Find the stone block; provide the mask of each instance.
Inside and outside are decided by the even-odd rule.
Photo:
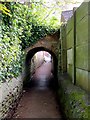
[[[90,72],[88,72],[88,87],[90,93]]]
[[[77,25],[76,23],[76,45],[79,45],[84,44],[88,42],[88,36],[89,38],[88,33],[88,16],[84,17]]]
[[[84,44],[86,45],[83,45],[76,47],[76,67],[86,70],[88,70],[89,72],[90,69],[88,65],[88,61],[89,63],[88,58],[88,44]]]
[[[73,64],[73,53],[72,49],[68,49],[70,50],[67,50],[67,64]]]
[[[76,10],[76,24],[80,22],[81,18],[82,20],[86,15],[90,14],[90,2],[83,2],[80,7]]]
[[[66,42],[66,38],[65,37],[62,41],[62,48],[63,50],[67,50]]]
[[[73,28],[67,36],[66,36],[67,48],[68,49],[72,48],[73,44],[74,37],[74,33]]]
[[[90,44],[90,33],[89,35],[90,31],[90,13],[88,16],[88,41]]]
[[[66,49],[66,26],[64,24],[61,28],[61,47],[64,49]]]
[[[77,85],[84,89],[85,90],[90,92],[90,86],[89,88],[90,84],[90,79],[89,75],[90,77],[90,72],[77,68],[76,69],[76,85]]]
[[[61,53],[61,57],[62,59],[61,58],[62,70],[64,72],[66,72],[67,66],[67,51],[65,50],[60,51],[63,53]]]
[[[88,45],[88,70],[90,73],[90,42]]]
[[[72,65],[68,64],[67,65],[67,71],[68,75],[72,78]]]
[[[66,34],[70,34],[69,33],[74,27],[74,16],[73,16],[68,20],[66,28]]]

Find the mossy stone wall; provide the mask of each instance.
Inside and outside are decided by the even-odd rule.
[[[66,41],[66,24],[63,24],[65,25],[61,26],[60,30],[62,34],[60,36],[61,50],[60,48],[61,56],[61,67],[62,73],[66,72],[67,70],[67,54]]]
[[[67,51],[67,72],[72,79],[73,77],[73,48],[74,34],[74,16],[72,16],[72,18],[67,22],[66,31],[66,39],[67,47],[66,45]]]
[[[69,77],[68,77],[64,75],[61,76],[60,74],[59,81],[59,89],[58,93],[59,97],[59,101],[61,104],[62,106],[63,104],[62,108],[67,119],[68,120],[73,120],[71,119],[76,118],[81,120],[85,120],[85,119],[89,120],[90,116],[90,106],[88,102],[89,101],[88,94],[83,90],[81,88],[74,85],[72,83]]]
[[[90,92],[90,82],[89,82],[90,80],[89,75],[90,77],[89,73],[90,75],[90,52],[89,54],[90,50],[90,41],[89,36],[90,36],[89,34],[90,30],[89,32],[90,22],[90,2],[84,2],[76,11],[76,84],[80,86],[82,88]]]
[[[63,66],[67,65],[67,70],[66,70],[68,74],[71,78],[72,82],[73,83],[85,90],[89,92],[90,92],[90,33],[89,35],[90,29],[90,2],[83,2],[80,7],[75,10],[77,11],[74,11],[73,15],[69,20],[67,23],[66,27],[63,27],[64,25],[61,26],[61,32],[60,36],[62,36],[61,39],[61,66],[63,72],[64,70]],[[64,45],[66,48],[67,53],[65,55],[65,51]],[[66,59],[65,57],[66,55]]]

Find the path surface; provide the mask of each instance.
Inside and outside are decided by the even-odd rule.
[[[58,105],[56,101],[55,95],[53,91],[48,87],[50,80],[50,75],[52,78],[51,69],[51,63],[44,63],[42,66],[37,69],[33,77],[33,81],[32,79],[31,84],[32,87],[26,88],[24,91],[23,95],[17,108],[16,112],[13,117],[14,118],[61,118],[61,117]]]

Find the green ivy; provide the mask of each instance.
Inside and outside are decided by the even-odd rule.
[[[20,41],[18,33],[15,30],[15,28],[13,24],[13,19],[8,16],[7,15],[2,13],[1,17],[2,19],[0,29],[0,62],[1,60],[0,65],[0,81],[4,82],[7,79],[14,78],[12,77],[17,77],[20,73],[22,70],[22,61],[24,53],[25,52],[21,51],[22,48],[20,44],[21,44],[21,39]],[[9,4],[8,4],[9,6],[11,5]]]
[[[19,4],[18,3],[13,5],[10,7],[14,10],[12,11],[13,17],[13,25],[15,29],[16,27],[15,32],[18,33],[19,37],[19,38],[21,41],[22,49],[24,49],[35,43],[36,41],[50,33],[56,32],[54,31],[57,30],[52,27],[53,23],[52,22],[52,26],[51,24],[44,24],[45,22],[45,20],[43,20],[43,24],[40,20],[42,18],[39,18],[39,14],[37,17],[35,14],[33,7],[29,7],[25,5]],[[38,9],[37,7],[36,5],[36,9]]]
[[[39,17],[39,12],[37,12],[38,8],[39,10],[40,8],[39,4],[37,7],[35,4],[32,4],[32,7],[28,7],[27,5],[23,5],[19,3],[12,2],[10,2],[3,4],[7,7],[6,8],[10,10],[9,12],[10,16],[4,13],[2,13],[0,17],[2,18],[0,29],[0,65],[0,81],[4,81],[13,77],[16,77],[21,73],[22,69],[22,64],[24,60],[24,49],[34,44],[35,42],[48,34],[50,34],[56,31],[56,28],[53,28],[53,22],[50,23],[52,24],[47,24],[46,20],[43,20],[43,22],[41,22],[42,17]],[[41,9],[44,11],[45,11],[42,7]],[[36,13],[35,11],[36,8]]]

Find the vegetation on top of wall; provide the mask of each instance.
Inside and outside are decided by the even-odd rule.
[[[22,67],[22,64],[23,52],[21,52],[21,48],[20,44],[21,42],[18,36],[18,35],[15,30],[14,26],[12,24],[12,18],[9,17],[11,16],[6,16],[8,15],[2,13],[1,15],[2,19],[0,29],[0,62],[1,60],[0,65],[0,81],[5,81],[7,79],[14,78],[12,77],[17,77],[22,70],[21,65]]]
[[[46,19],[41,20],[43,16],[44,19],[43,13],[40,17],[39,14],[41,11],[44,12],[45,10],[41,4],[32,3],[32,5],[30,8],[29,6],[18,3],[13,2],[9,2],[3,3],[5,2],[1,3],[0,4],[0,10],[2,13],[0,17],[2,18],[0,29],[0,61],[3,61],[1,62],[0,63],[0,81],[4,81],[13,77],[16,77],[21,73],[22,69],[22,64],[24,60],[24,49],[32,45],[38,40],[48,34],[50,34],[56,31],[57,29],[54,24],[56,22],[55,18],[52,18],[48,23]]]
[[[12,3],[11,7],[13,16],[12,17],[13,21],[13,25],[17,28],[19,29],[16,29],[19,35],[19,39],[21,40],[22,49],[24,49],[35,43],[35,42],[43,37],[48,34],[55,32],[56,28],[53,28],[53,23],[49,22],[49,24],[46,23],[46,19],[45,21],[44,19],[42,23],[41,20],[43,16],[40,18],[39,19],[39,14],[38,9],[40,8],[42,11],[43,13],[44,10],[40,4],[35,5],[35,3],[33,3],[31,7],[29,7],[26,5],[24,5],[17,3],[16,4]]]

